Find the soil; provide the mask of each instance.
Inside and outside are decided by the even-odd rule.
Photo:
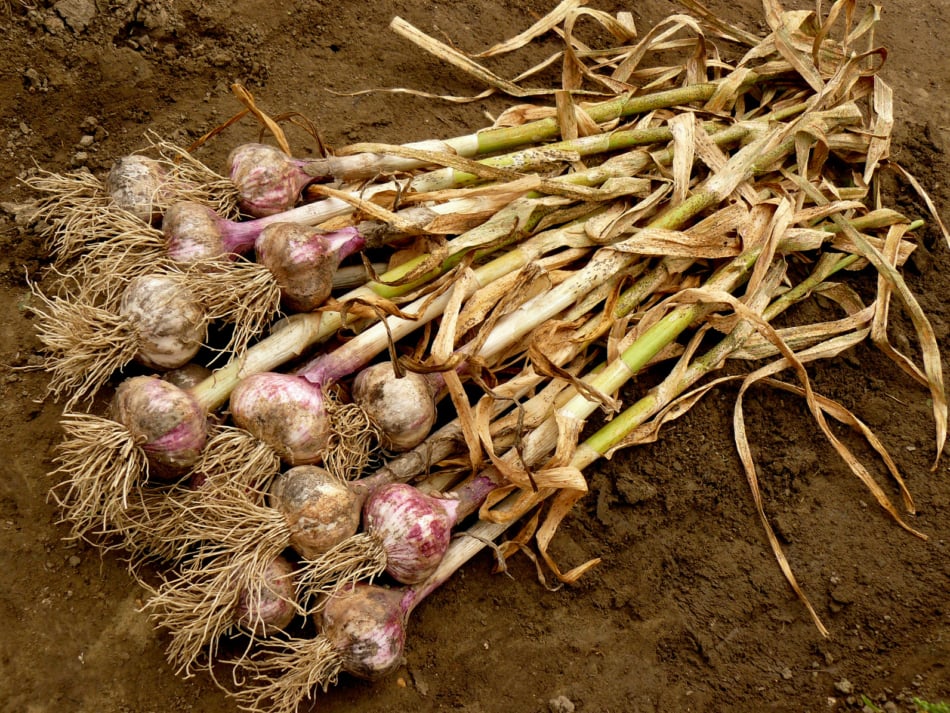
[[[600,556],[604,561],[576,585],[549,592],[526,557],[512,558],[507,575],[494,573],[488,552],[476,558],[414,613],[404,664],[394,676],[372,684],[347,678],[315,701],[326,712],[463,710],[473,713],[555,711],[740,711],[915,710],[913,700],[950,701],[950,458],[934,463],[934,428],[927,392],[878,350],[866,344],[811,370],[817,390],[852,408],[881,438],[905,476],[918,510],[907,519],[930,539],[921,540],[898,527],[836,456],[797,397],[758,387],[747,398],[746,415],[767,507],[794,571],[831,634],[823,638],[781,574],[762,529],[732,440],[733,389],[721,388],[664,431],[658,443],[620,453],[590,470],[591,491],[562,526],[551,549],[564,565]],[[0,194],[7,208],[30,198],[19,180],[36,164],[54,172],[84,166],[101,175],[115,158],[141,148],[148,131],[185,146],[241,109],[229,86],[241,82],[270,114],[295,111],[311,120],[329,147],[365,140],[396,142],[463,134],[482,127],[509,99],[459,104],[398,94],[345,95],[360,88],[407,87],[474,96],[483,87],[392,33],[386,26],[395,14],[467,51],[481,50],[525,28],[554,5],[540,0],[477,2],[258,0],[8,0],[0,5],[4,39],[0,62]],[[7,211],[0,212],[0,443],[0,708],[4,713],[234,711],[237,707],[207,676],[179,679],[164,660],[164,638],[138,610],[142,594],[118,557],[67,540],[46,492],[61,406],[45,398],[46,375],[39,369],[26,280],[45,262],[38,240]],[[942,209],[950,205],[950,64],[945,53],[950,21],[942,0],[891,0],[884,8],[879,41],[890,50],[883,74],[897,94],[894,159],[912,172]],[[931,220],[905,272],[948,356],[950,352],[950,250]],[[641,33],[680,8],[672,2],[592,0],[591,5],[612,13],[630,11]],[[244,121],[200,149],[201,160],[220,169],[231,146],[258,137],[255,123]],[[749,30],[762,31],[762,7],[752,0],[708,0],[710,9]],[[553,46],[549,40],[490,65],[503,76],[514,76]],[[928,216],[922,200],[897,181],[887,201],[916,216]],[[895,307],[891,341],[908,346],[907,321]],[[290,130],[298,153],[317,153],[316,142],[304,131]],[[880,468],[872,472],[895,502],[898,493]],[[861,443],[842,430],[846,442],[874,463]]]

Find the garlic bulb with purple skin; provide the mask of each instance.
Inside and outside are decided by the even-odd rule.
[[[254,245],[258,260],[268,268],[281,290],[282,300],[287,308],[296,312],[311,311],[323,304],[330,295],[333,288],[333,277],[341,261],[365,246],[365,241],[357,228],[343,228],[332,233],[299,224],[282,222],[272,224],[264,228]]]
[[[359,678],[376,680],[392,672],[402,663],[406,637],[407,604],[411,603],[411,596],[401,591],[373,585],[357,584],[352,588],[329,597],[323,611],[315,617],[322,634],[330,644],[339,661],[340,669]]]
[[[347,558],[365,554],[368,575],[386,572],[399,582],[412,583],[425,578],[440,561],[451,537],[451,530],[461,513],[470,514],[470,503],[453,497],[446,498],[430,496],[411,486],[392,481],[388,473],[346,482],[318,466],[296,466],[275,477],[270,490],[270,505],[282,515],[288,529],[290,545],[306,560],[299,579],[302,593],[315,593],[313,583],[347,565]],[[365,533],[357,534],[362,521]]]
[[[380,431],[384,448],[398,452],[409,450],[423,441],[432,429],[437,417],[437,411],[434,398],[443,381],[437,373],[426,375],[410,372],[397,376],[391,362],[381,362],[363,369],[355,378],[352,391],[354,400],[366,413]]]
[[[207,416],[204,410],[187,392],[157,377],[141,376],[124,380],[117,389],[112,404],[113,418],[127,429],[134,443],[144,451],[150,465],[149,473],[163,479],[177,477],[196,462],[206,442],[208,430]]]
[[[366,532],[378,539],[385,553],[386,564],[385,571],[399,583],[414,584],[425,580],[437,567],[449,545],[459,512],[458,499],[431,496],[408,484],[394,483],[376,488],[364,504],[364,525]]]
[[[319,635],[310,638],[289,637],[285,640],[260,640],[248,667],[250,675],[245,677],[244,685],[235,693],[241,707],[250,710],[266,710],[278,713],[291,713],[308,708],[300,705],[307,699],[314,701],[315,687],[321,687],[324,691],[344,673],[369,681],[377,680],[393,672],[403,663],[406,640],[406,623],[415,601],[415,592],[359,583],[328,597],[324,607],[312,615]]]
[[[265,228],[278,223],[312,224],[302,209],[307,207],[243,221],[228,220],[206,205],[191,201],[177,201],[166,209],[162,223],[162,231],[168,256],[173,262],[186,265],[204,261],[229,260],[252,251]],[[349,228],[332,234],[340,238],[344,256],[362,248],[365,243],[349,242],[358,240],[359,231]]]
[[[269,487],[269,504],[262,501],[264,484],[248,487],[224,473],[211,473],[187,498],[167,500],[166,517],[176,522],[174,537],[178,551],[195,553],[178,566],[175,576],[166,580],[148,604],[171,635],[170,655],[185,670],[194,665],[208,645],[215,646],[219,637],[237,624],[245,626],[268,625],[267,632],[285,624],[287,617],[307,611],[297,603],[299,564],[291,577],[282,573],[280,559],[288,548],[313,556],[322,553],[324,542],[353,534],[359,526],[359,504],[344,482],[317,466],[301,466],[276,475]]]
[[[294,576],[294,566],[284,556],[277,556],[264,572],[259,591],[252,592],[245,590],[239,597],[235,615],[235,624],[257,637],[266,637],[286,628],[297,614],[297,608],[294,603],[296,594]]]
[[[203,666],[215,658],[222,636],[233,635],[238,629],[258,641],[265,641],[287,627],[301,611],[296,602],[295,568],[279,551],[274,552],[271,547],[257,552],[253,546],[246,546],[240,554],[248,555],[242,558],[228,551],[209,552],[211,546],[192,551],[193,556],[187,557],[154,588],[145,604],[153,624],[168,631],[167,659],[181,672],[189,674],[201,660]]]
[[[166,209],[162,222],[162,230],[165,240],[167,254],[172,261],[181,264],[186,264],[223,259],[228,260],[252,250],[256,239],[264,226],[254,221],[237,222],[225,219],[210,207],[192,201],[180,201],[173,204]]]
[[[238,204],[242,211],[254,217],[270,216],[292,208],[298,202],[302,190],[316,179],[305,171],[308,161],[290,157],[274,146],[258,143],[247,143],[239,146],[232,150],[228,158],[228,174],[238,193]]]
[[[331,434],[331,425],[326,406],[327,400],[321,388],[298,375],[265,372],[242,379],[230,394],[230,412],[235,423],[272,448],[288,465],[302,465],[322,462]]]
[[[357,405],[342,403],[323,391],[361,366],[367,358],[359,336],[331,352],[320,355],[292,374],[262,372],[241,380],[230,395],[230,410],[235,423],[272,448],[287,465],[302,465],[322,462],[331,443],[331,435],[341,440],[352,434],[352,441],[346,444],[348,464],[361,468],[369,447],[369,441],[377,436],[370,421]],[[371,349],[378,348],[376,342],[371,342]]]

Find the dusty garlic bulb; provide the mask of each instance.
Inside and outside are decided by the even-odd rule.
[[[292,468],[278,475],[273,481],[270,492],[270,504],[284,516],[290,529],[290,545],[304,558],[313,559],[357,532],[360,522],[362,496],[349,487],[347,483],[319,466],[305,465]]]
[[[365,242],[356,228],[344,228],[333,233],[295,223],[278,222],[265,227],[256,241],[255,248],[259,262],[268,268],[281,290],[282,300],[287,308],[296,312],[312,311],[323,304],[332,292],[334,275],[342,259],[363,248]]]
[[[165,240],[167,254],[172,261],[184,265],[227,258],[229,253],[234,251],[227,245],[225,238],[226,227],[230,222],[223,219],[211,208],[196,202],[182,201],[174,203],[166,209],[162,222],[162,230]]]
[[[159,161],[146,156],[133,154],[116,160],[105,179],[105,189],[116,206],[131,213],[145,222],[151,224],[161,219],[161,211],[160,207],[162,186],[166,179],[166,171]]]
[[[330,419],[326,409],[326,400],[321,389],[300,376],[270,372],[248,376],[238,384],[230,395],[230,410],[235,423],[275,450],[288,465],[316,464],[322,461],[328,445],[331,433]]]
[[[384,447],[394,451],[406,451],[421,443],[429,433],[436,420],[437,413],[430,381],[426,376],[411,372],[397,378],[391,363],[384,362],[367,367],[358,374],[353,385],[353,399],[380,430]]]
[[[206,414],[199,404],[186,392],[174,385],[157,377],[141,376],[127,379],[120,384],[113,398],[112,407],[113,418],[128,430],[136,444],[140,446],[148,457],[151,475],[162,477],[176,477],[195,464],[203,449],[207,438],[208,426]]]
[[[163,370],[177,368],[187,363],[198,353],[207,334],[207,318],[193,292],[189,289],[183,280],[173,275],[158,274],[137,276],[130,281],[123,294],[118,311],[133,326],[139,350],[134,359],[147,366]]]
[[[406,620],[408,616],[408,597],[402,591],[369,584],[358,584],[348,590],[339,592],[329,598],[322,612],[315,615],[316,622],[338,658],[341,670],[363,679],[376,680],[395,670],[402,663],[406,637]]]

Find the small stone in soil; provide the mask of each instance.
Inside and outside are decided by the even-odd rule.
[[[575,707],[572,701],[571,701],[565,696],[561,695],[549,701],[549,708],[552,713],[574,713]]]
[[[853,692],[853,684],[847,679],[842,679],[835,683],[834,686],[836,690],[844,694],[849,694]]]

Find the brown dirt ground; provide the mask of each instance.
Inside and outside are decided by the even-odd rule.
[[[819,436],[800,400],[763,389],[752,392],[746,412],[768,506],[794,570],[832,633],[823,640],[788,586],[768,548],[731,437],[732,390],[720,390],[667,430],[659,443],[621,454],[591,471],[592,491],[563,526],[553,548],[566,564],[600,556],[604,562],[577,586],[546,592],[525,557],[513,560],[509,577],[492,574],[489,555],[478,557],[414,613],[405,665],[394,677],[372,684],[347,679],[317,701],[324,711],[464,710],[474,712],[547,711],[560,695],[578,711],[810,711],[862,709],[862,696],[889,710],[913,711],[912,697],[950,701],[950,458],[932,473],[934,431],[926,392],[877,351],[866,345],[812,371],[817,388],[851,408],[875,430],[898,461],[918,505],[912,524],[930,536],[924,543],[893,524]],[[8,0],[0,5],[3,38],[0,56],[0,196],[12,203],[27,198],[17,179],[35,163],[56,172],[83,164],[100,173],[115,158],[142,147],[147,129],[184,145],[240,109],[228,86],[242,81],[271,113],[295,109],[311,119],[331,146],[362,140],[402,141],[466,133],[488,123],[480,110],[498,110],[503,100],[461,106],[398,95],[372,94],[355,98],[332,93],[364,88],[405,86],[472,95],[482,88],[391,33],[386,26],[395,13],[467,50],[479,50],[524,28],[555,4],[536,0],[490,2],[193,0]],[[67,542],[45,493],[60,406],[44,401],[44,373],[20,369],[37,361],[25,279],[43,260],[37,240],[0,211],[0,443],[0,708],[4,713],[232,711],[235,705],[205,677],[179,680],[164,661],[162,638],[137,610],[140,594],[119,560]],[[895,158],[913,171],[941,207],[950,205],[945,147],[950,141],[950,19],[941,0],[892,0],[885,5],[880,41],[891,50],[884,74],[896,90]],[[950,252],[936,230],[928,227],[906,273],[949,355]],[[641,31],[678,8],[673,2],[591,0],[598,9],[631,11]],[[761,29],[761,7],[753,0],[710,0],[709,7],[749,29]],[[209,165],[221,167],[229,146],[256,137],[256,127],[244,122],[200,154]],[[896,183],[891,198],[911,215],[927,214],[914,194]],[[510,77],[529,62],[521,54],[493,65]],[[910,333],[898,309],[891,336],[898,345]],[[293,138],[301,152],[314,148],[301,133]]]

